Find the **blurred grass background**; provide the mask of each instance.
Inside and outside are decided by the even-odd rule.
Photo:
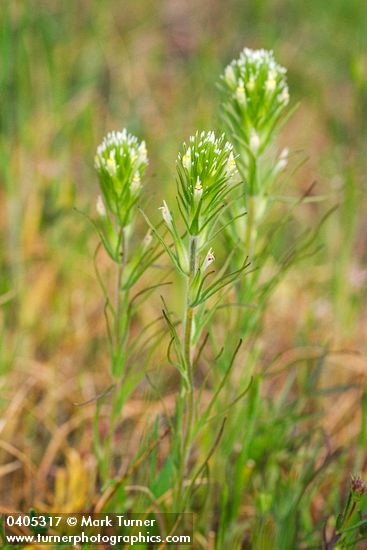
[[[296,154],[309,159],[290,180],[289,195],[299,196],[316,180],[316,193],[326,197],[323,204],[311,204],[297,213],[299,227],[314,225],[323,208],[340,205],[318,237],[323,246],[317,256],[288,275],[271,302],[263,335],[264,363],[297,346],[324,346],[352,352],[333,358],[330,377],[364,386],[366,369],[367,198],[365,169],[367,98],[367,4],[362,0],[346,0],[295,2],[288,0],[201,0],[138,0],[66,0],[62,2],[39,0],[2,0],[0,15],[0,125],[1,186],[0,191],[0,332],[1,338],[0,361],[0,503],[3,509],[25,507],[35,502],[46,502],[56,510],[81,508],[91,496],[95,466],[90,444],[92,409],[76,407],[108,384],[102,297],[93,270],[92,258],[97,241],[92,229],[73,207],[93,213],[98,184],[93,167],[94,150],[107,130],[125,127],[146,140],[151,162],[144,197],[154,218],[163,194],[173,193],[175,155],[182,141],[197,129],[219,128],[216,83],[225,65],[245,47],[274,49],[277,60],[287,68],[292,102],[301,104],[280,139]],[[330,405],[329,423],[336,425],[343,415],[351,419],[340,437],[343,445],[360,429],[360,419],[349,393]],[[146,405],[137,398],[127,410],[134,422],[143,422]],[[147,307],[145,317],[155,314]]]

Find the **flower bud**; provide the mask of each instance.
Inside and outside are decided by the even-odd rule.
[[[288,89],[283,89],[281,93],[279,94],[278,99],[279,102],[284,104],[287,105],[289,101],[289,96]]]
[[[142,141],[139,146],[138,149],[138,162],[143,165],[148,163],[147,152],[145,141]]]
[[[96,203],[96,210],[99,216],[101,217],[105,217],[106,215],[106,208],[105,206],[101,195],[98,195]]]
[[[250,135],[250,148],[253,153],[256,153],[260,145],[260,139],[256,131],[252,129]]]
[[[132,193],[135,194],[137,194],[140,190],[141,186],[141,182],[140,175],[138,171],[136,171],[133,177],[130,188]]]
[[[278,173],[285,169],[288,163],[288,156],[289,152],[288,148],[284,148],[281,152],[279,156],[278,162],[276,164],[275,169],[275,173]]]
[[[167,204],[166,201],[163,201],[163,205],[160,207],[158,208],[161,210],[163,219],[169,229],[173,230],[173,219]]]
[[[227,174],[231,177],[237,172],[237,167],[236,162],[234,157],[233,152],[231,152],[228,158],[226,170]]]
[[[236,85],[236,77],[232,66],[230,65],[228,65],[225,70],[224,77],[226,82],[229,87],[234,88]]]
[[[199,202],[203,192],[203,188],[199,177],[198,175],[194,190],[194,199],[196,203]]]
[[[116,162],[112,153],[114,153],[114,151],[112,151],[110,157],[109,159],[108,157],[106,164],[107,170],[111,177],[117,176],[116,175],[117,171],[117,167]]]
[[[182,158],[182,163],[184,167],[186,170],[190,170],[191,166],[191,151],[190,146],[186,151]]]
[[[251,77],[248,82],[246,86],[247,90],[250,92],[254,91],[255,87],[255,79],[252,77]]]
[[[265,88],[267,92],[272,92],[275,90],[276,86],[276,82],[274,72],[270,71],[269,74],[268,78],[265,83]]]
[[[215,260],[215,256],[213,251],[211,247],[207,253],[201,268],[202,273],[204,273],[207,269]]]
[[[239,103],[244,105],[246,102],[245,88],[244,87],[243,82],[242,81],[238,86],[236,90],[236,98]]]
[[[145,236],[143,240],[143,247],[144,251],[149,248],[153,240],[152,234],[150,230],[149,230]]]

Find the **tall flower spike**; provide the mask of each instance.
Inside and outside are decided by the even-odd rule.
[[[141,190],[141,181],[148,163],[146,146],[144,141],[139,142],[137,138],[124,129],[120,132],[110,132],[99,146],[95,158],[95,167],[98,173],[101,188],[105,204],[111,213],[117,217],[120,225],[125,226],[130,223],[132,215],[132,208],[136,202]]]
[[[182,152],[178,154],[177,164],[179,195],[180,205],[187,229],[191,235],[198,235],[208,224],[212,215],[215,220],[217,209],[223,204],[223,200],[232,189],[231,183],[236,180],[237,170],[232,145],[225,139],[224,134],[217,138],[213,132],[199,132],[190,137],[188,145],[184,144]]]
[[[286,69],[276,62],[272,51],[261,50],[253,50],[245,48],[238,59],[234,60],[227,66],[221,79],[221,86],[223,93],[224,107],[230,121],[230,125],[239,140],[244,141],[255,154],[266,145],[273,128],[289,101],[289,96],[286,78]],[[254,136],[258,137],[258,146],[255,142]]]

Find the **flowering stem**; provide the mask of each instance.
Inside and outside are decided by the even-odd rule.
[[[129,322],[128,314],[129,290],[122,288],[122,279],[124,271],[128,262],[128,236],[126,227],[121,228],[122,238],[122,256],[121,261],[117,267],[116,299],[115,311],[116,309],[115,326],[115,346],[112,368],[112,375],[116,378],[120,379],[124,372],[126,357],[126,346],[128,338]]]
[[[255,210],[255,201],[253,196],[249,196],[247,202],[246,208],[247,218],[245,244],[245,249],[250,258],[252,258],[254,246],[254,232]]]
[[[190,268],[189,276],[187,280],[186,299],[185,331],[184,348],[184,353],[187,371],[190,386],[192,389],[192,379],[193,375],[192,370],[192,351],[191,347],[192,339],[193,317],[194,311],[192,307],[190,307],[191,297],[191,289],[192,281],[195,276],[197,269],[197,237],[190,237],[189,252],[189,264]]]
[[[184,340],[184,354],[185,364],[189,386],[188,389],[184,389],[182,394],[186,405],[186,423],[182,446],[182,452],[181,465],[179,475],[178,498],[178,504],[180,504],[184,482],[184,478],[190,452],[192,428],[194,419],[194,395],[193,372],[193,365],[192,358],[193,354],[192,337],[194,318],[194,308],[190,306],[191,300],[191,285],[197,271],[198,256],[197,258],[197,237],[191,235],[189,246],[189,273],[186,284],[186,306],[185,317]]]
[[[246,208],[247,212],[246,220],[247,222],[246,226],[245,249],[250,258],[252,258],[255,250],[255,236],[256,208],[256,196],[255,192],[256,188],[257,170],[257,157],[255,154],[249,173],[245,172],[242,176],[244,181],[248,181],[248,187],[252,192],[248,195],[247,200]]]
[[[102,478],[107,482],[111,463],[112,443],[116,425],[126,398],[126,387],[125,380],[129,375],[127,368],[127,358],[129,334],[131,315],[129,300],[130,289],[128,275],[129,268],[128,246],[131,233],[130,229],[136,208],[137,200],[141,191],[141,181],[148,163],[146,147],[144,141],[139,142],[138,138],[124,130],[117,132],[109,132],[97,149],[95,160],[95,167],[97,171],[102,194],[97,201],[97,211],[99,215],[99,219],[96,225],[100,237],[107,252],[116,264],[116,285],[114,301],[114,307],[109,307],[108,311],[113,311],[112,328],[108,331],[111,338],[110,364],[111,375],[114,381],[114,389],[111,406],[112,408],[106,437],[102,448],[98,432],[96,433]],[[97,422],[99,413],[99,407],[97,407]]]
[[[125,373],[126,359],[126,348],[128,339],[129,327],[129,290],[122,288],[122,283],[124,270],[128,262],[128,234],[125,226],[121,228],[122,242],[122,253],[121,262],[117,264],[116,273],[116,285],[115,308],[116,313],[115,322],[115,333],[114,348],[112,358],[112,376],[117,382],[112,400],[112,409],[108,433],[105,442],[105,465],[104,469],[105,481],[108,482],[109,472],[109,467],[111,463],[112,444],[116,423],[121,411],[122,405],[120,391],[120,382]]]

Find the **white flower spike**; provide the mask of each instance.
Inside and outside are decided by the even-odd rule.
[[[141,181],[148,163],[147,152],[144,140],[140,143],[137,138],[124,129],[120,132],[109,132],[98,147],[95,159],[95,167],[98,173],[103,199],[105,207],[118,219],[120,226],[126,226],[131,222],[133,215],[133,208],[136,202],[137,197],[142,188]]]

